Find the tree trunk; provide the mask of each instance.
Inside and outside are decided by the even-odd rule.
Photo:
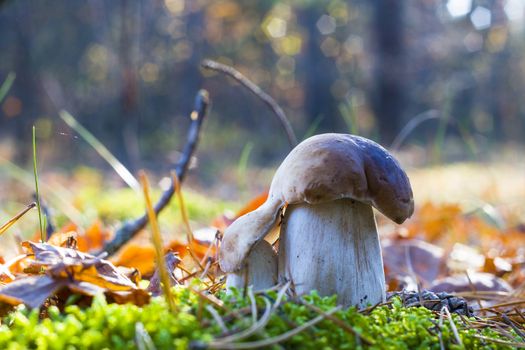
[[[400,0],[376,0],[374,3],[372,24],[376,48],[375,52],[374,85],[371,94],[372,107],[376,116],[382,143],[390,144],[394,139],[402,126],[405,109],[405,52],[403,32],[403,20],[404,2]]]

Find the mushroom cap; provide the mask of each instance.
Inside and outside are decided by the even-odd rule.
[[[412,215],[414,208],[413,195],[408,177],[399,164],[388,151],[378,144],[365,138],[353,135],[329,133],[314,136],[302,142],[290,152],[276,172],[273,179],[269,193],[269,200],[285,202],[289,204],[304,203],[315,204],[345,198],[353,199],[373,206],[390,219],[399,224],[403,222]]]
[[[414,208],[413,196],[408,177],[391,154],[378,144],[365,138],[347,134],[330,133],[313,136],[303,141],[291,151],[276,171],[270,189],[268,199],[261,207],[239,218],[225,230],[219,255],[220,265],[224,273],[241,269],[244,261],[254,244],[263,239],[277,223],[282,208],[287,204],[297,204],[302,203],[315,204],[347,198],[359,201],[373,206],[399,225],[412,215]]]

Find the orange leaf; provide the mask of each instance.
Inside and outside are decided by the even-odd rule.
[[[234,217],[229,217],[225,215],[222,215],[214,219],[211,224],[214,227],[218,228],[219,230],[223,230],[226,228],[234,221],[239,217],[244,215],[256,209],[262,205],[266,200],[268,196],[268,191],[265,192],[255,197],[236,213]]]
[[[115,265],[138,269],[143,276],[151,275],[155,269],[155,251],[153,246],[149,245],[139,244],[131,242],[122,247],[120,254],[116,258],[112,260]]]
[[[78,249],[85,252],[99,249],[103,247],[105,241],[107,241],[110,235],[108,231],[104,229],[101,222],[97,220],[86,230],[84,234],[78,236]]]
[[[268,191],[267,191],[263,193],[254,198],[236,213],[236,218],[237,218],[246,214],[260,207],[267,199],[268,195]]]

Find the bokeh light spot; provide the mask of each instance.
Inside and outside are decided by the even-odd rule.
[[[470,11],[472,7],[472,0],[449,0],[446,5],[447,9],[451,16],[455,18],[460,17],[466,16]]]
[[[263,28],[268,36],[274,38],[281,38],[285,36],[287,31],[287,22],[284,20],[280,18],[276,17],[271,17],[263,27]]]
[[[491,14],[490,10],[486,8],[481,6],[477,6],[471,14],[470,19],[473,25],[477,30],[481,30],[489,28],[491,24]]]
[[[335,18],[325,14],[320,17],[316,24],[316,25],[318,29],[321,34],[326,35],[330,34],[334,32],[336,28],[336,22]]]
[[[165,0],[164,3],[169,12],[174,15],[179,15],[184,9],[184,0]]]
[[[22,110],[22,103],[19,98],[12,96],[8,96],[5,100],[2,106],[2,110],[7,117],[12,118],[10,117],[15,117],[21,114]]]

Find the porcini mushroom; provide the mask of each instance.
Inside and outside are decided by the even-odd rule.
[[[412,192],[408,178],[396,160],[381,145],[362,137],[345,134],[321,134],[305,140],[290,152],[274,175],[267,200],[260,208],[239,218],[226,229],[221,246],[219,259],[222,270],[226,272],[237,271],[243,267],[244,260],[253,246],[267,235],[277,223],[279,216],[284,216],[280,234],[278,269],[280,279],[293,281],[296,292],[302,294],[315,289],[322,295],[338,294],[338,302],[346,306],[355,305],[360,307],[385,300],[385,285],[381,251],[372,206],[399,225],[412,215],[414,207]]]
[[[255,292],[267,289],[273,286],[277,283],[277,256],[270,243],[264,240],[262,240],[255,245],[246,259],[247,261],[244,268],[237,272],[228,274],[226,281],[226,288],[234,287],[238,289],[244,288],[246,286],[251,286]]]

